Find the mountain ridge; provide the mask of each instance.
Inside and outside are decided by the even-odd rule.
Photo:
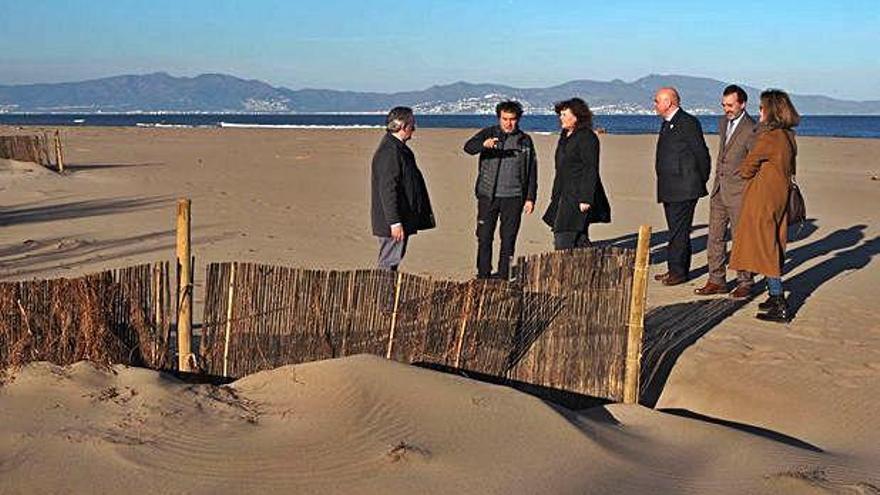
[[[649,74],[631,82],[615,79],[608,81],[578,79],[546,87],[520,88],[502,84],[459,81],[431,86],[425,89],[389,93],[309,88],[294,90],[255,79],[248,79],[221,73],[206,73],[191,77],[179,77],[161,71],[144,74],[128,74],[73,82],[0,85],[0,113],[346,113],[370,113],[383,112],[396,105],[407,105],[424,114],[472,114],[493,113],[496,102],[510,97],[521,101],[528,113],[552,113],[553,102],[576,96],[583,97],[597,114],[649,114],[653,112],[651,105],[654,89],[674,84],[682,95],[683,108],[698,114],[718,114],[720,95],[727,83],[712,78],[672,74]],[[800,113],[814,115],[880,115],[880,100],[860,101],[838,99],[822,95],[791,94],[792,98]],[[755,112],[760,89],[741,84],[750,96],[750,111]]]

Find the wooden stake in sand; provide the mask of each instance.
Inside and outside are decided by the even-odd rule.
[[[456,343],[455,354],[454,367],[458,368],[460,365],[461,355],[471,308],[472,293],[476,284],[482,282],[478,281],[469,281],[465,295],[465,299],[462,305],[461,317],[461,321]],[[483,284],[482,289],[485,293],[485,284]]]
[[[386,359],[391,359],[392,354],[394,337],[399,305],[399,301],[402,278],[402,272],[397,272],[395,294],[392,317],[386,355]]]
[[[639,398],[639,382],[646,301],[647,283],[651,228],[647,225],[641,225],[639,230],[632,289],[628,330],[628,338],[624,385],[624,403],[629,404],[637,403]]]
[[[223,376],[228,376],[228,357],[232,322],[233,316],[233,307],[236,269],[237,263],[231,263],[230,276],[228,294],[226,319],[225,332],[225,338],[223,360]]]
[[[162,306],[162,262],[153,263],[152,269],[153,285],[153,308],[154,312],[153,317],[153,324],[158,333],[159,329],[163,329]],[[152,358],[153,362],[158,362],[159,348],[158,343],[158,339],[153,341],[152,352]]]
[[[178,339],[178,365],[180,371],[192,371],[191,365],[192,353],[191,347],[192,329],[192,291],[191,248],[190,244],[191,238],[191,201],[187,199],[179,199],[177,206],[177,242],[178,302],[177,327]]]
[[[64,169],[64,163],[63,154],[60,136],[60,131],[56,129],[54,136],[55,154],[57,167],[59,173],[63,173]]]

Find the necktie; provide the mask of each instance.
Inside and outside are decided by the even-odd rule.
[[[727,132],[725,140],[725,144],[727,144],[730,140],[733,134],[735,129],[734,124],[735,121],[730,121],[728,124],[727,128]]]

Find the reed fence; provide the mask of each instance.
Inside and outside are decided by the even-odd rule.
[[[208,266],[200,356],[202,370],[210,374],[237,377],[283,365],[363,353],[375,354],[404,362],[430,363],[618,401],[624,399],[633,294],[635,251],[616,247],[599,247],[520,258],[515,282],[477,280],[454,282],[379,270],[339,271],[318,271],[239,262],[213,263]]]
[[[6,135],[0,137],[0,158],[35,163],[48,167],[53,166],[50,156],[50,139],[48,136],[34,135]]]
[[[106,365],[118,363],[161,369],[172,369],[170,335],[173,301],[170,297],[169,264],[165,262],[141,265],[69,279],[38,280],[0,283],[0,369],[20,366],[28,362],[46,360],[62,365],[87,360]]]
[[[510,371],[510,378],[532,384],[621,401],[623,397],[635,255],[635,250],[613,247],[597,247],[536,255],[518,259],[519,279],[526,300],[559,301],[555,304],[526,304],[520,329],[521,356]]]
[[[248,263],[210,263],[207,272],[203,327],[200,349],[203,370],[211,374],[236,377],[282,365],[366,353],[378,355],[405,362],[427,362],[497,374],[504,373],[509,364],[511,346],[520,313],[521,293],[510,284],[494,281],[451,282],[380,270],[332,271],[308,270]]]
[[[198,355],[192,354],[192,262],[190,246],[190,200],[178,200],[177,231],[177,298],[170,298],[169,263],[143,265],[70,279],[0,283],[0,369],[42,359],[65,365],[84,359],[104,364],[120,363],[189,372],[194,363],[202,373],[233,378],[283,365],[367,353],[410,363],[425,363],[477,373],[507,381],[629,403],[638,401],[643,334],[650,227],[640,226],[636,251],[608,245],[518,258],[515,281],[479,280],[456,282],[380,270],[324,271],[235,262],[208,264],[205,301]],[[3,152],[20,153],[17,137],[0,138]],[[32,137],[28,150],[48,160],[44,142]],[[172,310],[176,310],[177,346],[171,343]],[[54,136],[59,170],[63,172],[59,133]]]

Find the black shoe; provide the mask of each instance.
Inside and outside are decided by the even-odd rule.
[[[768,309],[766,313],[760,313],[755,316],[758,320],[786,323],[791,322],[791,314],[784,296],[772,296],[774,305]]]
[[[784,296],[776,296],[770,295],[765,301],[758,304],[758,309],[762,311],[767,311],[779,304],[779,299],[784,299]]]

